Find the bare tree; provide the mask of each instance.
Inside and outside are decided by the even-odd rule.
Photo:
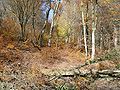
[[[8,10],[12,11],[13,14],[18,18],[20,26],[21,26],[21,40],[23,40],[24,41],[26,37],[26,26],[28,23],[30,19],[33,14],[33,9],[35,13],[35,9],[36,10],[39,8],[40,2],[39,0],[10,0],[6,3],[8,3],[10,9]],[[36,9],[33,8],[36,7]]]
[[[97,12],[96,2],[92,1],[92,51],[91,60],[94,60],[95,56],[95,32],[97,28],[96,29],[97,23],[97,19],[96,10]]]
[[[82,18],[82,21],[84,33],[84,38],[85,50],[86,58],[88,54],[87,45],[86,33],[86,29],[85,18],[84,12],[85,10],[83,6],[83,1],[81,0],[81,7],[82,11],[81,9],[82,13],[82,16],[81,14]]]

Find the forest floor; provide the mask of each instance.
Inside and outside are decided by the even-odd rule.
[[[50,48],[52,47],[44,47],[46,48],[42,48],[41,51],[37,52],[28,52],[30,51],[24,52],[24,57],[23,55],[24,59],[22,60],[27,61],[28,61],[29,65],[28,66],[33,68],[37,68],[35,69],[39,68],[40,71],[45,74],[49,74],[49,72],[51,72],[55,70],[62,70],[66,69],[68,70],[76,67],[80,65],[78,64],[83,64],[85,62],[85,58],[84,53],[80,53],[80,51],[75,51],[72,49],[67,48],[69,49],[62,48],[64,49],[57,49],[56,47]]]
[[[50,76],[54,75],[55,72],[59,73],[62,71],[70,70],[80,66],[80,65],[85,63],[86,62],[84,53],[80,52],[80,50],[74,48],[70,48],[67,46],[57,47],[59,48],[53,47],[43,47],[39,50],[28,43],[27,44],[25,43],[19,44],[10,40],[10,38],[4,38],[1,34],[0,41],[0,90],[120,90],[120,80],[118,79],[98,79],[91,83],[88,82],[90,82],[87,78],[81,77],[76,77],[59,78],[51,80],[50,81]],[[91,69],[100,70],[116,70],[116,66],[120,66],[120,60],[114,61],[110,60],[107,60],[85,66],[80,69],[87,72],[91,70]]]

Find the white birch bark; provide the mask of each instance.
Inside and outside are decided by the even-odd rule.
[[[102,50],[103,42],[103,36],[104,35],[100,34],[100,50]]]
[[[93,30],[92,33],[92,51],[91,60],[94,60],[95,54],[95,30]]]
[[[117,44],[118,40],[117,35],[117,29],[114,25],[114,44],[115,48],[117,48]]]
[[[85,20],[83,19],[85,19],[83,7],[83,2],[81,0],[81,4],[82,14],[82,21],[84,33],[84,42],[85,48],[85,52],[86,58],[88,56],[87,45],[86,32],[86,27]]]
[[[48,45],[50,48],[51,44],[52,33],[54,25],[54,20],[52,19],[50,30],[49,34]],[[53,18],[54,18],[54,17],[53,16]]]
[[[54,27],[55,17],[57,13],[59,4],[59,2],[56,2],[56,4],[54,10],[53,16],[50,29],[48,42],[48,45],[50,48],[51,44],[52,32]]]
[[[95,6],[92,2],[92,47],[91,60],[94,60],[95,56],[95,34],[97,21],[96,12],[96,4]]]

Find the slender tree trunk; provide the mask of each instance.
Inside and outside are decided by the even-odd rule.
[[[115,25],[114,27],[114,45],[116,49],[117,47],[118,38],[117,35],[117,29]]]
[[[20,38],[23,42],[24,40],[24,30],[25,32],[23,24],[20,24],[21,28],[21,36]]]
[[[95,56],[95,34],[97,21],[96,12],[96,5],[94,5],[93,1],[92,4],[92,49],[91,60],[94,60]]]
[[[51,44],[52,33],[54,26],[54,21],[53,19],[51,25],[50,30],[48,42],[48,45],[50,48]],[[54,17],[53,16],[53,18],[54,18]]]
[[[67,31],[66,41],[67,45],[69,43],[70,35],[70,27]]]
[[[53,16],[50,29],[48,42],[48,45],[50,48],[51,44],[52,32],[54,28],[55,18],[57,15],[59,4],[59,2],[57,2],[55,6]]]
[[[83,2],[81,0],[81,4],[82,14],[82,21],[84,33],[84,39],[85,51],[86,58],[88,55],[87,45],[86,32],[86,26],[84,18],[85,19],[84,12],[83,8],[84,10],[83,6]]]
[[[95,52],[95,30],[93,30],[92,33],[92,52],[91,59],[94,60]]]
[[[47,22],[46,20],[42,28],[42,29],[39,33],[38,39],[37,39],[41,47],[43,46],[43,34],[44,34]]]
[[[103,36],[104,35],[100,34],[100,50],[102,50],[103,44]]]
[[[21,36],[20,38],[23,42],[25,39],[26,27],[27,22],[23,22],[26,20],[22,17],[24,16],[20,17],[19,16],[19,20],[21,29]]]
[[[120,45],[120,26],[118,26],[118,45]]]

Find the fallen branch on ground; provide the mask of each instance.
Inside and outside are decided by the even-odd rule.
[[[101,70],[103,71],[92,70],[85,72],[87,71],[81,71],[78,69],[74,69],[76,70],[66,71],[62,71],[58,73],[55,73],[54,75],[54,79],[53,76],[51,80],[53,80],[57,78],[68,77],[74,77],[79,76],[80,77],[91,78],[95,79],[100,78],[116,78],[120,79],[120,70]]]
[[[31,41],[32,45],[40,51],[41,51],[41,50],[40,46],[34,43],[34,41]]]

